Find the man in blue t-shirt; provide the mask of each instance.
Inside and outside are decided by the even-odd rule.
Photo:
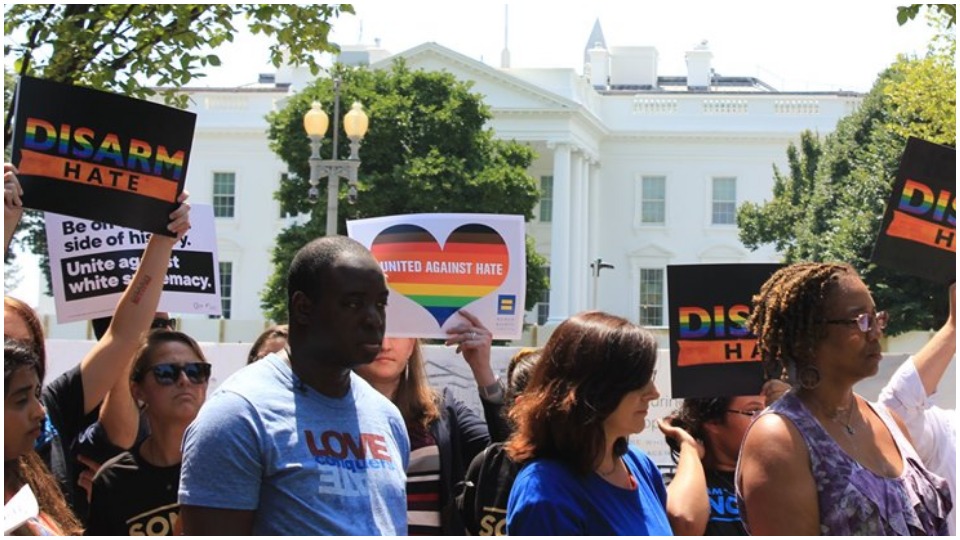
[[[235,373],[211,396],[184,436],[182,470],[179,491],[183,532],[188,535],[403,535],[407,533],[405,487],[410,442],[398,408],[352,372],[352,367],[372,361],[380,350],[385,328],[385,309],[388,293],[383,273],[372,255],[361,244],[340,235],[313,240],[299,251],[292,262],[288,276],[289,345],[287,351],[269,356]]]

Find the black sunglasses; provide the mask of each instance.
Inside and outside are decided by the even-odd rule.
[[[195,362],[181,365],[170,363],[156,364],[150,368],[156,382],[161,385],[166,386],[176,384],[180,377],[181,372],[185,374],[190,382],[194,384],[203,384],[207,382],[211,374],[211,364],[203,362]]]
[[[169,318],[155,317],[152,322],[150,328],[153,329],[160,329],[177,330],[178,324],[178,319],[174,318]]]

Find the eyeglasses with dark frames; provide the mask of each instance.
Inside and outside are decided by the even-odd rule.
[[[727,409],[726,412],[739,414],[744,416],[753,417],[761,413],[763,410],[745,410]]]
[[[181,373],[185,374],[190,382],[194,384],[204,384],[209,380],[211,373],[211,364],[203,362],[195,362],[181,365],[179,364],[167,363],[157,364],[151,367],[150,369],[156,382],[161,385],[166,386],[176,384],[180,377]]]
[[[876,328],[882,331],[886,328],[888,320],[888,313],[885,311],[881,311],[874,314],[868,313],[862,313],[851,319],[828,319],[821,321],[830,324],[856,324],[860,331],[867,333]]]
[[[171,318],[155,317],[152,322],[150,328],[155,329],[177,330],[179,321],[175,318]]]

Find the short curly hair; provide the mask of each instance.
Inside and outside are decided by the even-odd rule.
[[[803,262],[783,267],[773,274],[762,286],[759,293],[753,297],[753,305],[748,327],[758,337],[758,344],[765,371],[775,376],[777,367],[780,371],[780,379],[787,379],[791,369],[797,372],[811,363],[817,343],[825,336],[825,328],[822,322],[826,302],[843,276],[857,276],[857,271],[847,264]]]

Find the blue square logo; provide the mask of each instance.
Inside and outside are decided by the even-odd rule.
[[[497,315],[512,315],[516,313],[516,295],[498,295],[498,304]]]

